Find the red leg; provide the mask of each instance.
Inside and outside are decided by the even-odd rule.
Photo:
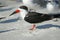
[[[33,24],[31,29],[29,30],[33,30],[37,27],[35,26],[37,25]]]

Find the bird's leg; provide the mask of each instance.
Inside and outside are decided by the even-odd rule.
[[[36,25],[34,24],[32,24],[32,28],[29,30],[33,30],[36,29]]]

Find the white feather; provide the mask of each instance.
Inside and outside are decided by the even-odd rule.
[[[20,13],[21,18],[24,19],[24,18],[28,12],[26,10],[18,8],[21,12]]]

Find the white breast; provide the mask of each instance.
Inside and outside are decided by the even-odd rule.
[[[20,15],[22,18],[23,20],[24,18],[28,12],[26,10],[20,9],[21,10]]]

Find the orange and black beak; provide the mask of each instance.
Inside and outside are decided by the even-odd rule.
[[[15,11],[11,14],[9,16],[13,15],[20,12],[21,11],[17,9],[16,11]]]
[[[21,11],[17,9],[16,11],[15,11],[11,14],[9,16],[13,15],[20,12]],[[0,20],[5,18],[7,17],[1,17]]]

